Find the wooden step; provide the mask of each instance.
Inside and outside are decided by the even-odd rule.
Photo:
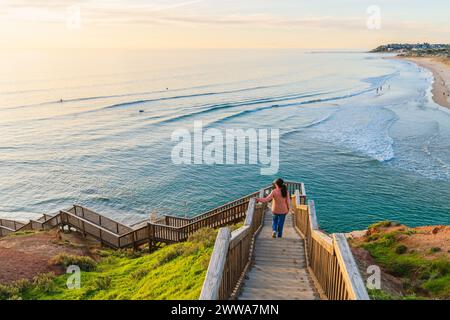
[[[278,287],[287,287],[295,289],[295,288],[304,289],[311,289],[311,280],[307,278],[292,279],[282,278],[267,278],[253,277],[249,279],[244,281],[245,286],[248,287],[269,288]]]
[[[264,266],[265,265],[276,266],[280,266],[289,267],[287,266],[299,267],[303,265],[305,265],[306,261],[305,260],[297,259],[265,259],[261,257],[256,257],[254,260],[254,265]]]
[[[240,299],[245,300],[313,300],[318,299],[318,295],[312,290],[302,292],[294,290],[280,290],[264,289],[246,288],[244,287],[240,294]]]
[[[281,249],[279,250],[271,248],[266,249],[256,248],[253,253],[254,253],[254,257],[259,255],[267,257],[283,257],[287,259],[291,258],[293,259],[301,257],[305,259],[305,255],[300,251],[294,250],[296,251],[284,250]]]
[[[305,262],[299,262],[295,263],[291,262],[271,262],[269,261],[265,262],[257,261],[253,264],[256,266],[261,267],[259,268],[272,267],[283,267],[298,268],[302,268],[306,267],[305,264]]]

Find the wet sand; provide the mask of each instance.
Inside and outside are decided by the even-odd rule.
[[[433,73],[434,77],[433,88],[432,87],[433,100],[438,104],[446,108],[450,108],[450,63],[445,63],[441,60],[437,58],[429,57],[397,57],[397,58],[406,60],[411,61],[417,64],[422,67],[429,69]]]

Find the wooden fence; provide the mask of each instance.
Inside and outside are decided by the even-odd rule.
[[[316,283],[327,299],[334,300],[368,300],[369,298],[364,283],[344,234],[340,233],[329,235],[320,230],[317,220],[314,201],[310,200],[307,205],[301,203],[301,195],[298,189],[293,197],[293,217],[295,227],[305,239],[305,248],[308,268],[315,279]]]

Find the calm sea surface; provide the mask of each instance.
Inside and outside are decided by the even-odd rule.
[[[261,176],[259,165],[205,165],[177,166],[171,162],[171,151],[176,143],[171,141],[171,133],[178,128],[193,129],[194,120],[202,120],[205,126],[221,129],[232,128],[280,128],[280,169],[277,176],[306,183],[308,196],[316,201],[317,213],[321,227],[330,232],[360,229],[375,221],[391,219],[414,225],[450,224],[450,112],[436,105],[430,98],[431,73],[407,62],[385,59],[381,55],[353,52],[322,52],[287,50],[226,50],[120,51],[94,50],[90,51],[12,51],[0,53],[0,217],[24,219],[65,208],[75,203],[82,204],[129,224],[145,218],[154,211],[160,214],[194,215],[269,184],[276,176]],[[378,95],[376,87],[384,88]]]

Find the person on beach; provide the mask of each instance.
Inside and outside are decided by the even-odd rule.
[[[273,183],[274,188],[268,196],[264,198],[257,198],[256,201],[259,202],[267,202],[272,201],[272,238],[277,238],[275,237],[281,238],[282,236],[285,219],[290,210],[290,198],[288,193],[287,187],[282,178],[277,178]]]

